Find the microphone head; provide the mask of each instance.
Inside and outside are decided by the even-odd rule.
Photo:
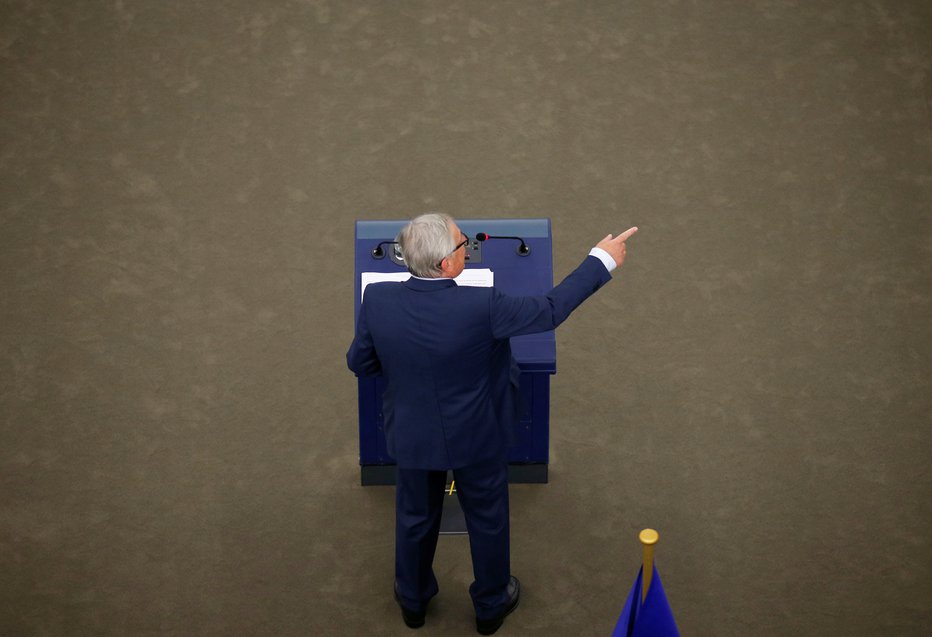
[[[476,239],[481,242],[482,242],[486,241],[489,237],[490,236],[485,233],[481,232],[476,234]]]

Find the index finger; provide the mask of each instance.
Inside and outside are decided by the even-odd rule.
[[[616,237],[615,241],[622,242],[626,240],[638,231],[638,227],[632,227],[627,230]]]

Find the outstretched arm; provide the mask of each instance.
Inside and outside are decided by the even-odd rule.
[[[501,339],[519,335],[537,333],[555,329],[586,299],[612,278],[610,272],[622,264],[625,258],[625,241],[636,232],[638,228],[634,227],[615,237],[609,235],[602,240],[578,268],[547,294],[535,296],[510,296],[493,292],[491,303],[492,332],[495,338]]]

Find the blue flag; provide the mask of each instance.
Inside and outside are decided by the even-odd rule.
[[[638,574],[636,581],[628,597],[623,610],[611,637],[679,637],[675,621],[664,591],[658,572],[654,566],[651,583],[645,600],[641,604],[643,567]]]

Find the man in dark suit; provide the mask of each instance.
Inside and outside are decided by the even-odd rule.
[[[355,338],[347,354],[348,367],[359,376],[384,375],[386,386],[383,398],[384,428],[388,451],[397,460],[396,507],[396,561],[394,593],[406,624],[414,629],[424,624],[428,602],[439,591],[432,564],[439,533],[446,472],[452,469],[468,530],[475,582],[469,587],[476,613],[477,631],[485,636],[495,632],[520,599],[520,583],[510,572],[507,453],[517,416],[519,370],[511,355],[509,337],[554,330],[587,298],[612,278],[610,272],[625,260],[625,242],[638,228],[601,240],[578,268],[545,296],[507,296],[492,288],[460,287],[452,280],[464,270],[466,238],[450,216],[429,213],[413,219],[398,235],[398,244],[412,277],[403,283],[379,283],[368,285],[360,310]]]

